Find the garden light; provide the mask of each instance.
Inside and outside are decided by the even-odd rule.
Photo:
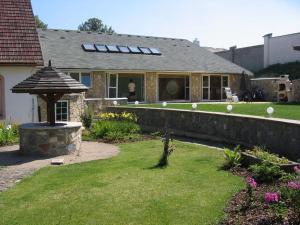
[[[133,104],[138,105],[139,103],[139,101],[135,101],[135,103]]]
[[[197,104],[195,103],[192,104],[192,108],[194,111],[197,107]]]
[[[267,112],[270,118],[271,116],[272,118],[272,114],[274,113],[274,108],[273,107],[269,107],[267,108]]]
[[[116,106],[118,104],[117,101],[113,101],[113,105]]]
[[[227,105],[227,109],[228,113],[231,113],[233,108],[233,106],[231,105]]]
[[[163,102],[162,105],[164,107],[166,107],[167,106],[167,102]]]

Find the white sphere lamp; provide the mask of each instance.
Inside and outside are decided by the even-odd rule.
[[[164,107],[166,107],[167,106],[167,102],[163,102],[162,105]]]
[[[193,110],[197,109],[197,104],[195,103],[192,104],[192,108]]]
[[[116,106],[117,106],[118,102],[117,101],[113,101],[113,105]]]
[[[135,101],[135,103],[133,104],[138,105],[139,103],[139,101]]]
[[[228,106],[227,104],[227,112],[230,113],[232,112],[233,108],[233,106],[229,104]]]
[[[272,118],[272,114],[274,113],[274,108],[273,107],[269,107],[267,108],[267,112],[270,118],[271,116]]]

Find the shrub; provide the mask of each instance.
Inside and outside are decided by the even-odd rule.
[[[112,113],[108,112],[110,113],[102,113],[96,116],[101,120],[112,121],[124,121],[133,122],[137,122],[137,116],[135,114],[131,113],[124,112],[119,114],[117,113]]]
[[[98,138],[105,139],[110,141],[115,140],[126,140],[128,139],[128,135],[132,137],[140,133],[140,128],[138,124],[132,122],[126,121],[121,121],[99,120],[93,124],[91,130],[91,134],[94,138]]]
[[[93,113],[91,109],[87,108],[86,108],[84,112],[80,117],[82,123],[85,128],[89,129],[91,127],[93,119]]]
[[[261,183],[266,182],[266,183],[271,182],[277,179],[279,179],[285,175],[285,172],[281,170],[279,166],[277,165],[272,164],[269,162],[265,161],[260,164],[257,164],[250,166],[250,169],[253,173],[256,180]]]
[[[264,160],[273,163],[281,164],[285,164],[289,163],[289,160],[283,157],[279,157],[278,155],[270,153],[263,147],[257,146],[256,146],[252,149],[254,150],[248,150],[246,151],[247,153],[256,157],[262,160]]]
[[[227,169],[238,166],[240,165],[241,157],[241,155],[240,146],[236,146],[233,151],[229,149],[224,149],[224,153],[225,161],[223,165],[224,168]]]
[[[8,145],[16,143],[18,141],[18,137],[19,133],[18,130],[18,126],[17,124],[7,125],[7,126],[3,123],[1,123],[0,126],[0,146]]]

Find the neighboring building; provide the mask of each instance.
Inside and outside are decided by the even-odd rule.
[[[35,21],[31,5],[30,0],[0,0],[0,120],[3,120],[19,122],[29,122],[37,120],[37,101],[35,96],[31,96],[28,94],[13,94],[10,89],[18,83],[22,81],[33,73],[37,66],[43,65],[42,54],[36,29]]]
[[[179,39],[131,35],[119,34],[110,34],[64,30],[38,30],[40,40],[45,63],[51,59],[54,66],[69,74],[90,88],[85,97],[87,102],[117,99],[127,97],[132,101],[149,102],[171,101],[194,102],[214,100],[219,101],[225,99],[224,87],[230,86],[234,92],[239,92],[242,73],[250,74],[252,73],[198,46],[187,40]],[[59,104],[57,119],[72,120],[75,109],[71,108],[69,104],[78,105],[76,97],[72,96],[73,100],[67,98]],[[135,93],[130,95],[128,85],[132,80],[135,84]],[[65,112],[68,116],[60,116]]]
[[[268,34],[264,36],[264,67],[267,67],[274,64],[281,63],[286,63],[291,62],[300,61],[300,33],[293,33],[295,34],[291,34],[273,37],[272,34]]]
[[[291,62],[300,61],[300,33],[295,33],[291,34],[273,37],[271,34],[264,35],[264,44],[262,45],[253,46],[242,48],[236,48],[236,46],[231,47],[230,50],[222,51],[214,53],[230,61],[251,71],[256,72],[271,65],[281,63],[281,64]]]
[[[241,48],[236,48],[236,46],[231,47],[229,50],[217,52],[214,54],[216,54],[227,60],[232,62],[249,70],[253,72],[259,71],[260,70],[264,68],[264,62],[263,64],[264,56],[264,46],[262,45],[255,45],[257,46],[253,46]]]

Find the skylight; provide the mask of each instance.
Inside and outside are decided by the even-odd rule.
[[[153,54],[157,55],[161,55],[161,53],[159,49],[157,48],[149,48],[152,53]]]
[[[130,53],[130,51],[128,47],[126,46],[118,46],[119,50],[123,53]]]
[[[151,54],[151,52],[149,48],[145,47],[139,47],[139,49],[143,52],[141,53],[147,54]]]
[[[116,45],[106,45],[106,46],[110,53],[111,52],[120,52]]]
[[[102,52],[107,52],[108,51],[105,45],[95,44],[95,46],[97,50],[97,51]]]
[[[86,51],[96,51],[94,44],[86,43],[82,45],[83,49]]]
[[[141,52],[138,47],[133,46],[129,46],[130,51],[133,53],[141,53]]]

